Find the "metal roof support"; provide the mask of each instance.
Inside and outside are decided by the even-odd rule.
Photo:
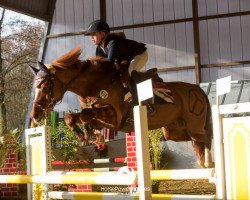
[[[106,0],[100,0],[100,16],[102,20],[106,21]]]
[[[45,0],[41,1],[37,0],[14,0],[16,1],[10,0],[1,0],[0,3],[0,7],[1,7],[17,12],[42,20],[46,21],[51,22],[53,16],[56,0]]]
[[[237,103],[241,102],[240,101],[241,96],[243,89],[244,84],[244,80],[242,81],[238,81],[241,83],[240,86],[239,94],[238,95],[236,104]]]
[[[210,91],[212,86],[212,82],[211,81],[208,85],[206,93],[207,97],[210,93]]]
[[[199,39],[200,41],[199,34],[199,26],[198,11],[198,7],[197,0],[192,0],[193,16],[193,27],[194,43],[194,47],[195,65],[196,83],[197,84],[199,85],[201,82],[201,70],[200,53],[200,44]]]
[[[224,94],[221,102],[221,105],[224,105],[226,98],[227,94]]]

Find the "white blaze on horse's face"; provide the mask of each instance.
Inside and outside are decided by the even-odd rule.
[[[35,86],[36,84],[35,93],[35,98],[34,98],[32,110],[30,114],[31,117],[35,123],[40,122],[45,116],[45,114],[44,113],[47,108],[49,104],[48,93],[50,93],[50,87],[46,86],[48,85],[46,80],[45,77],[41,77],[37,76],[35,80]]]
[[[39,92],[39,89],[35,88],[35,95],[34,99],[38,99],[37,98]]]
[[[43,101],[43,98],[41,98],[41,93],[42,93],[41,89],[36,88],[35,91],[35,97],[33,103],[32,109],[30,115],[31,118],[35,124],[38,124],[44,117],[44,110],[42,109],[42,105],[43,104],[39,103]]]

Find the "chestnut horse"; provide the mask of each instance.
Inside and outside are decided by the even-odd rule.
[[[95,100],[90,107],[84,109],[78,113],[72,113],[65,116],[65,120],[68,126],[84,139],[81,135],[82,133],[76,123],[89,123],[96,129],[100,129],[104,127],[116,130],[123,130],[125,126],[131,127],[128,122],[131,121],[129,115],[133,105],[124,101],[124,97],[126,91],[121,80],[121,72],[110,62],[101,59],[79,60],[78,58],[81,53],[81,47],[76,47],[66,54],[53,61],[51,65],[47,66],[40,62],[38,62],[39,69],[30,66],[35,75],[36,92],[31,113],[31,119],[36,122],[40,122],[44,117],[44,113],[48,110],[52,110],[55,105],[60,101],[66,91],[70,91],[85,99],[89,97]],[[149,130],[162,128],[163,134],[166,140],[181,141],[192,141],[193,146],[197,156],[197,162],[203,167],[212,167],[213,165],[210,152],[212,136],[211,114],[210,105],[207,96],[198,85],[181,82],[168,82],[167,85],[173,95],[174,103],[154,104],[155,114],[148,117],[148,122]]]

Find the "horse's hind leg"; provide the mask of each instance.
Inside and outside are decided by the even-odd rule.
[[[209,148],[205,146],[205,167],[208,168],[213,168],[214,166],[214,162],[212,161],[211,148],[209,150]]]
[[[211,147],[210,149],[207,145],[206,146],[204,142],[192,141],[194,149],[196,153],[198,159],[197,162],[200,166],[205,168],[214,167],[214,163],[212,162],[211,149],[210,151]]]
[[[205,167],[205,147],[203,142],[192,141],[193,147],[195,151],[197,158],[197,162],[201,167]]]

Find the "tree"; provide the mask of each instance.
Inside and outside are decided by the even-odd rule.
[[[22,129],[24,125],[26,112],[31,90],[33,80],[33,76],[28,68],[28,64],[36,63],[42,34],[43,27],[41,24],[28,21],[21,20],[16,17],[13,17],[6,22],[4,20],[7,12],[3,8],[0,17],[0,88],[0,136],[7,132],[8,130],[16,128]]]
[[[0,136],[5,132],[6,132],[7,125],[6,124],[6,109],[4,101],[5,97],[4,90],[4,86],[3,69],[3,60],[1,52],[0,54]],[[5,13],[5,9],[3,9],[0,20],[0,52],[2,48],[2,38],[3,22]]]

